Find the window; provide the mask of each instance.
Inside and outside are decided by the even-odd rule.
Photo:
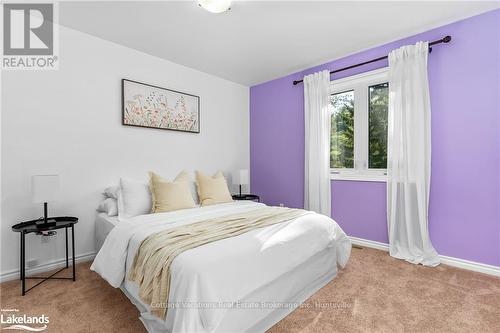
[[[331,143],[330,164],[331,168],[354,168],[354,91],[352,90],[347,92],[339,93],[331,95],[331,104],[333,108],[331,119]]]
[[[388,97],[388,82],[369,86],[369,105],[368,128],[369,145],[368,150],[368,167],[376,169],[386,169],[387,165],[387,125]]]
[[[338,80],[332,81],[331,90],[331,137],[330,166],[333,179],[369,180],[378,181],[385,180],[387,161],[387,128],[388,94],[389,86],[387,76],[387,69],[382,69]]]

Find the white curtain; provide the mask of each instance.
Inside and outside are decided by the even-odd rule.
[[[331,217],[331,193],[330,170],[329,160],[330,154],[330,110],[329,106],[330,100],[330,72],[325,70],[304,77],[304,98],[305,106],[304,110],[305,124],[305,174],[304,205],[305,209],[314,211]]]
[[[440,263],[438,255],[430,241],[428,226],[428,210],[431,170],[431,114],[427,70],[428,42],[419,42],[414,45],[404,46],[389,53],[389,105],[388,122],[387,205],[390,255],[397,258],[404,259],[411,263],[429,266],[435,266]]]

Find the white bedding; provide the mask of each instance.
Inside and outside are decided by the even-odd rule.
[[[107,236],[111,231],[119,222],[117,216],[109,216],[104,212],[96,214],[96,219],[95,235],[96,241],[96,249],[99,251],[103,244]]]
[[[172,263],[169,305],[177,307],[168,309],[167,316],[164,320],[155,319],[165,332],[206,332],[221,331],[220,326],[227,318],[229,311],[226,305],[242,301],[268,285],[277,283],[287,275],[323,253],[328,253],[328,258],[343,268],[349,258],[351,245],[345,234],[333,220],[325,216],[317,214],[308,214],[294,220],[251,231],[242,235],[207,244],[187,251],[179,255]],[[165,229],[238,212],[249,211],[260,208],[263,204],[245,201],[231,203],[158,214],[143,215],[122,221],[113,228],[106,239],[91,268],[98,273],[114,287],[121,287],[137,300],[137,285],[124,279],[131,265],[134,255],[143,240],[151,234]],[[315,281],[291,281],[290,285],[306,286]],[[276,293],[277,301],[288,299],[278,287]],[[225,302],[225,306],[212,306],[219,302]],[[273,295],[269,295],[267,301],[273,301]],[[141,303],[142,307],[148,309],[149,305]],[[323,277],[328,272],[323,272],[317,278]],[[337,272],[333,269],[330,278]]]

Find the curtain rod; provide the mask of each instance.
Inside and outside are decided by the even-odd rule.
[[[371,63],[386,59],[388,58],[388,56],[384,56],[382,57],[381,57],[364,62],[353,65],[335,70],[329,72],[331,74],[339,72],[358,67]],[[451,40],[451,36],[448,35],[443,38],[429,43],[429,52],[433,51],[432,50],[431,46],[443,43],[449,43]],[[299,83],[303,82],[303,80],[295,80],[297,81],[293,81],[293,85],[297,85]]]

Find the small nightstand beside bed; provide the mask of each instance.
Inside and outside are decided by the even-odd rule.
[[[149,332],[263,332],[285,317],[304,301],[336,276],[337,266],[342,267],[347,263],[350,253],[351,243],[338,225],[330,218],[316,213],[278,208],[271,208],[261,203],[250,201],[235,201],[161,213],[145,214],[119,220],[101,213],[96,216],[96,235],[98,246],[105,239],[91,268],[113,286],[122,290],[141,313],[140,319]],[[169,274],[167,299],[156,302],[145,302],[143,286],[131,277],[137,269],[138,261],[151,238],[163,233],[174,233],[191,227],[194,231],[188,236],[199,241],[204,235],[196,234],[197,226],[214,225],[218,228],[219,223],[232,223],[230,219],[250,217],[248,221],[261,221],[268,212],[286,215],[275,223],[255,228],[239,234],[191,247],[177,255],[167,268]],[[162,315],[158,315],[158,307],[166,308]],[[207,233],[214,233],[213,229],[207,228]]]

